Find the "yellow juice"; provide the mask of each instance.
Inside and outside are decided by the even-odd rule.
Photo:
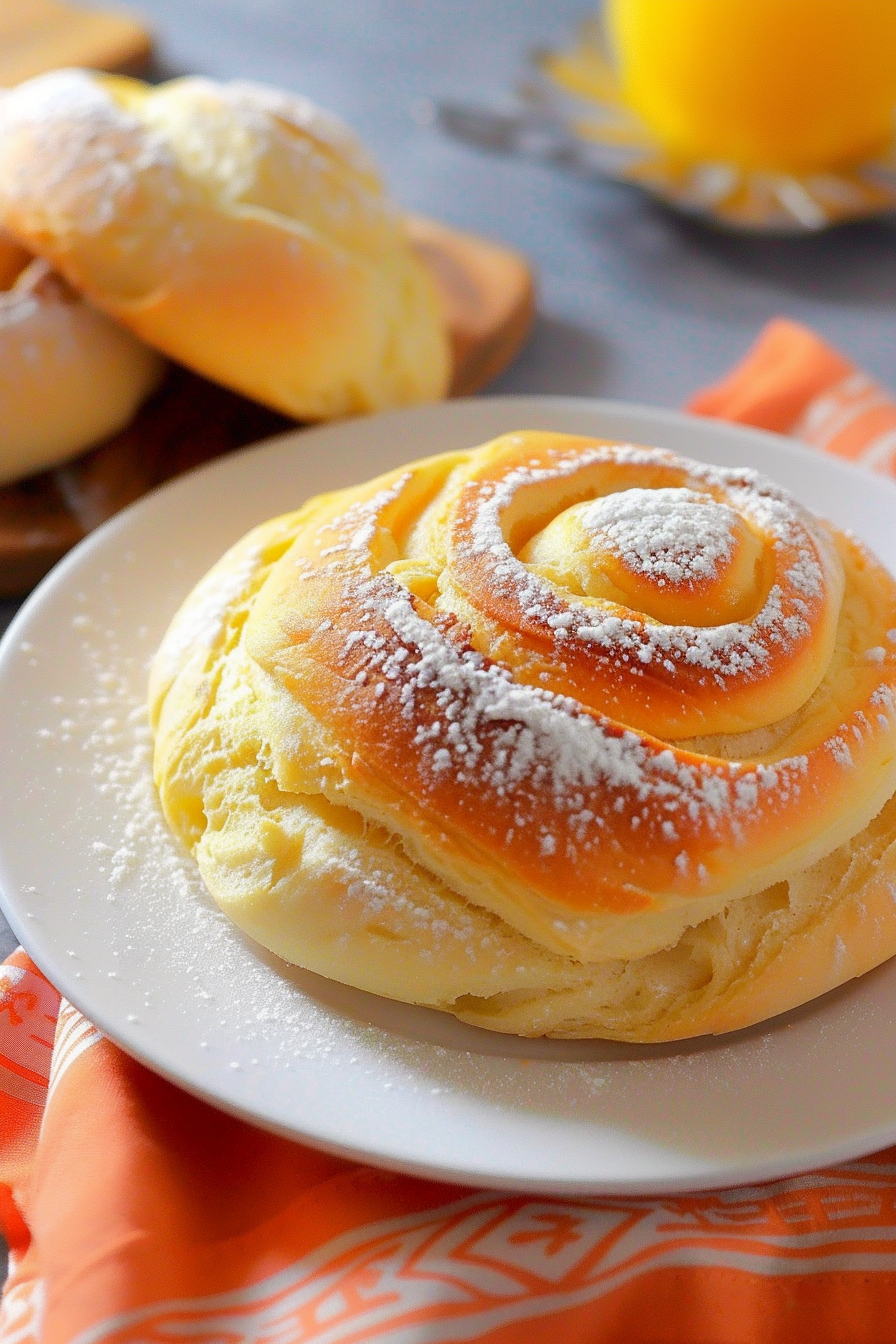
[[[745,167],[800,171],[848,166],[881,151],[892,138],[896,105],[896,0],[607,0],[606,18],[626,100],[670,152],[686,160],[725,160]]]

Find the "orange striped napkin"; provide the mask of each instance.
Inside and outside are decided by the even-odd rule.
[[[695,394],[686,408],[696,414],[733,421],[794,436],[803,442],[886,474],[896,474],[896,399],[813,331],[786,319],[775,319],[764,330],[745,358],[719,384]]]
[[[555,1199],[463,1189],[396,1175],[317,1153],[217,1112],[134,1063],[63,1000],[21,951],[0,968],[0,1224],[11,1248],[10,1273],[0,1311],[0,1344],[373,1344],[542,1344],[546,1338],[576,1344],[888,1344],[896,1338],[896,1149],[816,1174],[753,1188],[682,1197]],[[808,436],[811,441],[884,470],[896,449],[896,403],[809,331],[778,321],[725,383],[694,398],[693,409]]]

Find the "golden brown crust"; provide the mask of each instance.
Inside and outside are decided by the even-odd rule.
[[[811,518],[766,481],[623,445],[535,434],[509,436],[474,452],[427,460],[354,490],[322,498],[249,538],[198,589],[162,645],[153,676],[157,777],[167,817],[195,851],[209,889],[242,927],[281,955],[364,988],[433,1005],[502,1031],[654,1040],[738,1028],[821,993],[896,951],[896,926],[884,900],[894,865],[896,758],[896,584],[858,544]],[[569,650],[579,641],[617,659],[604,713]],[[673,624],[662,613],[688,611],[694,588],[715,612],[738,614],[715,625]],[[666,688],[677,679],[686,690],[688,740],[675,703],[663,738]],[[798,659],[805,703],[794,710],[788,659]],[[726,730],[720,683],[737,705],[738,734]],[[658,697],[644,695],[650,660],[662,654]],[[618,600],[627,584],[654,612],[648,617]],[[220,614],[212,644],[196,637],[211,608]],[[652,732],[631,724],[653,706]],[[502,603],[507,627],[495,643]]]
[[[30,81],[4,96],[0,108],[0,221],[21,243],[49,260],[74,286],[144,340],[205,375],[300,419],[317,419],[438,397],[445,392],[449,375],[447,339],[432,282],[408,243],[402,225],[362,151],[344,127],[299,98],[248,84],[217,85],[204,79],[181,79],[154,89],[137,81],[65,70]]]
[[[548,435],[508,436],[467,457],[427,461],[311,507],[309,522],[259,596],[246,631],[247,650],[285,689],[304,715],[327,725],[340,744],[320,786],[333,801],[346,801],[401,836],[408,850],[454,886],[546,946],[586,958],[641,955],[674,940],[683,928],[735,899],[778,880],[861,828],[896,787],[892,747],[896,658],[891,644],[879,663],[848,647],[852,626],[839,620],[846,561],[851,605],[863,609],[863,634],[875,647],[896,624],[896,589],[884,572],[849,542],[820,532],[771,488],[645,450]],[[764,554],[773,575],[795,571],[808,591],[797,618],[780,581],[757,581],[752,623],[671,628],[603,598],[568,598],[513,553],[536,519],[541,533],[606,487],[619,502],[634,479],[663,491],[672,472],[767,515]],[[812,708],[774,749],[732,758],[677,742],[685,726],[715,735],[728,729],[727,697],[743,730],[763,729],[792,715],[794,688]],[[286,788],[308,787],[289,745],[298,728],[271,727],[276,774]],[[469,498],[480,504],[481,545],[470,540]],[[837,683],[813,703],[832,662],[838,628]],[[579,695],[584,680],[576,658],[594,668],[589,702]],[[495,641],[496,613],[505,617],[505,639]],[[509,483],[507,499],[496,493],[499,478]],[[437,540],[420,535],[435,519]],[[791,658],[799,669],[798,684],[789,680]]]

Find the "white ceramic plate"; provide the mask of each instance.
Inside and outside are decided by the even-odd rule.
[[[896,1071],[889,1065],[896,1028],[896,962],[801,1010],[736,1037],[663,1047],[522,1041],[466,1027],[446,1016],[381,1000],[287,967],[243,938],[215,908],[159,818],[152,789],[143,705],[147,663],[175,607],[208,566],[249,527],[321,490],[355,482],[421,454],[467,447],[508,429],[551,428],[657,444],[717,463],[754,465],[865,539],[896,570],[896,487],[770,436],[662,412],[579,399],[495,398],[408,411],[290,435],[216,463],[155,493],[92,535],[49,576],[13,624],[0,650],[0,886],[7,917],[30,952],[63,993],[126,1050],[201,1097],[270,1128],[342,1154],[448,1180],[557,1193],[642,1193],[703,1188],[773,1177],[860,1154],[896,1141]]]

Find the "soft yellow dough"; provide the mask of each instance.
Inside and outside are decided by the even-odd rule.
[[[534,925],[531,934],[497,911],[486,873],[477,889],[463,876],[449,883],[436,840],[411,844],[406,817],[364,804],[337,728],[302,704],[290,660],[305,648],[297,611],[272,602],[279,582],[300,605],[308,536],[334,541],[334,520],[350,514],[353,542],[382,548],[389,572],[429,592],[437,544],[425,560],[428,526],[445,536],[439,485],[456,499],[459,476],[509,451],[500,447],[424,464],[354,491],[324,498],[255,530],[222,559],[191,595],[171,626],[154,663],[149,697],[156,736],[156,778],[163,809],[174,830],[194,854],[209,892],[238,926],[284,959],[365,990],[448,1011],[471,1023],[514,1034],[658,1041],[737,1029],[796,1006],[877,965],[896,951],[896,737],[892,693],[874,692],[867,703],[880,707],[874,747],[864,768],[874,777],[845,798],[842,819],[781,860],[779,877],[758,889],[745,880],[727,896],[672,906],[683,913],[672,938],[643,933],[644,953],[625,956],[563,953]],[[836,640],[815,691],[800,712],[742,734],[708,735],[676,745],[718,762],[780,759],[841,718],[862,658],[885,687],[894,676],[892,648],[879,647],[866,628],[875,611],[863,595],[872,561],[846,557],[846,584]],[[417,503],[376,506],[393,510],[391,539],[364,529],[362,503],[387,498],[390,490]],[[290,625],[296,650],[269,661],[263,651],[275,608]],[[836,735],[832,752],[849,754]]]

